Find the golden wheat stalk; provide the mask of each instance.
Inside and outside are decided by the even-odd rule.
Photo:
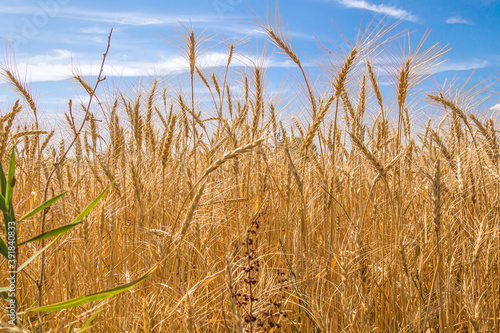
[[[344,88],[344,85],[348,74],[355,60],[358,50],[354,46],[350,52],[343,66],[336,79],[336,81],[334,85],[337,98],[341,93]]]
[[[355,146],[360,150],[375,170],[383,177],[385,177],[386,173],[386,169],[382,166],[382,164],[368,149],[353,133],[349,132],[350,137]]]
[[[246,153],[250,151],[254,148],[262,143],[262,142],[266,139],[262,138],[243,146],[242,146],[232,151],[227,153],[220,158],[207,168],[203,176],[204,177],[208,176],[211,173],[217,169],[229,160],[233,159],[242,154]]]

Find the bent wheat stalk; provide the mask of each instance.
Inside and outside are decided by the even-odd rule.
[[[192,193],[204,179],[210,175],[214,171],[224,164],[224,163],[252,150],[254,148],[262,143],[266,138],[262,138],[243,146],[242,146],[234,150],[223,155],[220,159],[216,161],[207,169],[203,175],[191,189],[187,196],[185,198],[174,222],[174,229],[175,229],[179,220],[183,208],[186,203],[187,199],[191,197]],[[205,184],[199,189],[197,194],[194,199],[189,211],[185,219],[182,234],[185,234],[189,225],[193,213],[196,208],[204,190]]]

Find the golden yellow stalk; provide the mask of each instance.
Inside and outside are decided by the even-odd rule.
[[[32,97],[28,91],[18,78],[15,76],[13,72],[7,69],[3,69],[3,70],[16,90],[21,94],[28,103],[36,118],[37,116],[37,108],[35,103]]]
[[[232,151],[227,153],[224,155],[218,160],[211,165],[210,166],[205,172],[203,176],[204,177],[208,176],[211,173],[217,169],[223,164],[229,160],[233,159],[240,155],[250,151],[257,146],[261,144],[264,140],[264,138],[262,138],[243,146],[242,146]]]
[[[345,88],[344,86],[348,73],[352,66],[356,57],[358,51],[355,47],[350,51],[349,55],[344,63],[344,64],[336,79],[336,81],[334,85],[336,93],[336,96],[339,97],[342,92]]]
[[[381,163],[356,136],[349,132],[350,137],[355,146],[360,150],[375,170],[383,177],[385,177],[386,173],[386,169],[383,167]]]
[[[410,59],[408,59],[405,63],[403,67],[400,72],[400,74],[398,86],[398,100],[399,110],[403,110],[407,95],[409,83],[410,67]]]
[[[382,93],[381,95],[380,89],[377,82],[377,78],[376,78],[371,65],[369,61],[366,63],[368,70],[373,89],[382,113],[382,119],[385,119],[383,104]]]
[[[170,153],[170,148],[172,141],[172,140],[174,133],[175,126],[177,118],[177,114],[174,114],[172,117],[169,128],[168,129],[168,133],[164,143],[161,155],[162,162],[163,168],[165,168],[167,164],[166,164],[168,160]]]

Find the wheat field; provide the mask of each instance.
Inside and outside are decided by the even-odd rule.
[[[419,44],[409,52],[396,52],[387,70],[381,49],[394,47],[392,28],[376,27],[358,39],[347,52],[336,54],[324,68],[330,80],[322,88],[304,66],[279,22],[259,24],[274,46],[289,57],[302,81],[294,86],[302,104],[300,113],[286,114],[286,105],[267,91],[265,69],[258,65],[241,69],[230,66],[239,47],[229,43],[226,66],[217,70],[198,66],[200,39],[191,28],[180,29],[185,43],[182,50],[189,62],[188,83],[182,91],[171,91],[158,80],[135,92],[102,89],[102,78],[88,82],[80,75],[74,76],[89,97],[89,104],[68,103],[63,124],[44,124],[28,85],[10,67],[2,68],[3,79],[19,94],[19,101],[0,111],[0,158],[5,169],[12,148],[16,157],[15,210],[21,215],[62,192],[69,192],[48,210],[32,216],[18,228],[21,241],[69,222],[113,181],[114,185],[87,217],[17,276],[19,312],[124,285],[156,267],[155,271],[135,287],[112,298],[61,311],[49,312],[27,312],[19,316],[19,328],[31,332],[67,332],[81,327],[95,313],[89,332],[499,332],[500,280],[500,154],[495,118],[484,117],[476,91],[447,87],[429,92],[418,88],[442,60],[446,48]],[[18,252],[22,262],[44,246],[35,241]],[[391,74],[392,93],[387,93],[381,85],[382,69]],[[0,259],[1,284],[6,284],[7,260]],[[201,103],[194,86],[203,88],[210,101]],[[439,116],[424,116],[420,108],[433,109]],[[0,331],[15,331],[6,325]]]

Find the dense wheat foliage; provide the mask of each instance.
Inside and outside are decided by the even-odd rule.
[[[41,213],[24,222],[20,240],[67,223],[113,180],[117,182],[85,221],[18,276],[20,311],[37,305],[40,296],[45,305],[111,288],[137,278],[159,263],[156,272],[134,289],[108,300],[92,324],[91,332],[348,332],[499,331],[500,154],[495,120],[483,118],[472,97],[445,89],[426,94],[415,88],[441,59],[443,47],[419,45],[408,53],[395,50],[388,70],[379,48],[393,39],[381,28],[359,39],[347,53],[332,56],[326,68],[330,80],[322,92],[315,86],[277,21],[274,25],[261,23],[271,42],[295,63],[306,93],[296,92],[303,101],[303,109],[281,118],[283,105],[266,90],[265,68],[231,68],[236,47],[228,47],[227,66],[215,72],[197,63],[200,44],[193,30],[185,30],[189,83],[182,92],[165,89],[159,81],[135,93],[97,89],[80,77],[75,77],[93,99],[91,106],[68,104],[63,130],[39,123],[36,102],[14,72],[3,68],[4,79],[18,91],[21,99],[8,110],[1,110],[0,155],[5,166],[9,152],[14,146],[17,162],[15,209],[21,215],[42,202],[48,178],[48,198],[68,190],[66,197],[49,210],[43,223]],[[45,332],[62,332],[71,325],[80,328],[102,303],[92,304],[54,313],[29,313],[21,317],[25,329],[35,332],[43,320]],[[392,74],[394,95],[381,93],[382,66]],[[441,115],[429,120],[415,119],[423,106]],[[21,262],[42,248],[35,242],[20,253]],[[193,87],[203,86],[211,102],[200,103]],[[17,121],[18,114],[31,115],[34,122]],[[6,277],[6,260],[1,259],[2,284]],[[36,287],[42,275],[43,286]]]

